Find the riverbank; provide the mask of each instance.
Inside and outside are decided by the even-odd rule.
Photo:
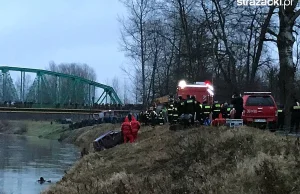
[[[1,133],[10,134],[14,134],[30,136],[35,136],[41,138],[57,140],[59,139],[61,134],[68,130],[69,126],[66,124],[60,124],[55,122],[45,121],[24,120],[1,120],[0,123],[0,131]]]
[[[120,124],[105,124],[90,126],[85,127],[73,130],[69,129],[69,124],[60,124],[55,122],[45,121],[41,121],[23,120],[17,121],[13,120],[5,121],[1,120],[0,123],[0,133],[9,134],[15,134],[29,136],[35,136],[40,138],[56,140],[66,143],[74,144],[80,148],[80,149],[85,148],[89,151],[93,151],[92,144],[93,140],[100,136],[102,134],[110,130],[120,130]]]
[[[111,149],[95,153],[91,153],[77,162],[59,182],[43,194],[79,193],[122,193],[229,193],[300,193],[298,174],[300,173],[299,142],[292,138],[277,136],[273,133],[245,127],[239,129],[215,128],[200,128],[174,132],[163,126],[159,126],[154,129],[143,127],[139,133],[138,142],[131,144],[122,144]]]
[[[12,134],[26,136],[32,136],[47,139],[57,140],[66,143],[73,144],[80,148],[80,149],[85,148],[91,153],[93,150],[92,144],[93,140],[105,132],[112,130],[120,130],[120,124],[105,124],[90,126],[73,130],[69,129],[69,124],[60,124],[55,122],[45,121],[19,120],[21,121],[9,120],[0,120],[0,133],[7,134]],[[40,143],[35,144],[40,148]],[[32,145],[36,143],[35,141],[31,142]],[[36,141],[39,141],[37,138]],[[45,140],[40,140],[41,141]]]

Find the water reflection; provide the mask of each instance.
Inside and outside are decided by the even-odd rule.
[[[50,180],[53,182],[59,181],[63,175],[65,170],[69,168],[76,160],[79,156],[79,152],[74,146],[66,144],[61,144],[57,141],[41,139],[35,137],[31,137],[8,135],[4,135],[0,134],[0,194],[4,193],[7,194],[32,194],[39,193],[52,183],[45,183],[43,186],[36,182],[40,177],[44,177],[46,180]]]

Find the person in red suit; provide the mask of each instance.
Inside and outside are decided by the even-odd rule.
[[[134,140],[132,133],[131,127],[131,123],[129,121],[128,117],[126,116],[124,121],[121,126],[121,130],[123,134],[124,142],[125,144],[126,142],[127,144],[128,138],[131,144]]]
[[[131,125],[131,129],[134,140],[134,142],[137,138],[137,135],[140,128],[140,123],[136,120],[134,116],[132,116]]]

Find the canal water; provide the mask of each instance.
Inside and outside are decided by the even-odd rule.
[[[75,146],[67,144],[62,144],[57,141],[37,138],[38,137],[31,137],[0,134],[0,194],[37,194],[61,179],[64,174],[64,171],[69,169],[79,157],[79,151]],[[51,180],[51,183],[45,183],[42,185],[37,182],[40,177],[44,177],[45,180]]]

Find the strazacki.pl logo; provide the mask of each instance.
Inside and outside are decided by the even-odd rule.
[[[293,0],[237,0],[237,5],[240,6],[283,6],[285,8],[287,6],[291,6]]]

